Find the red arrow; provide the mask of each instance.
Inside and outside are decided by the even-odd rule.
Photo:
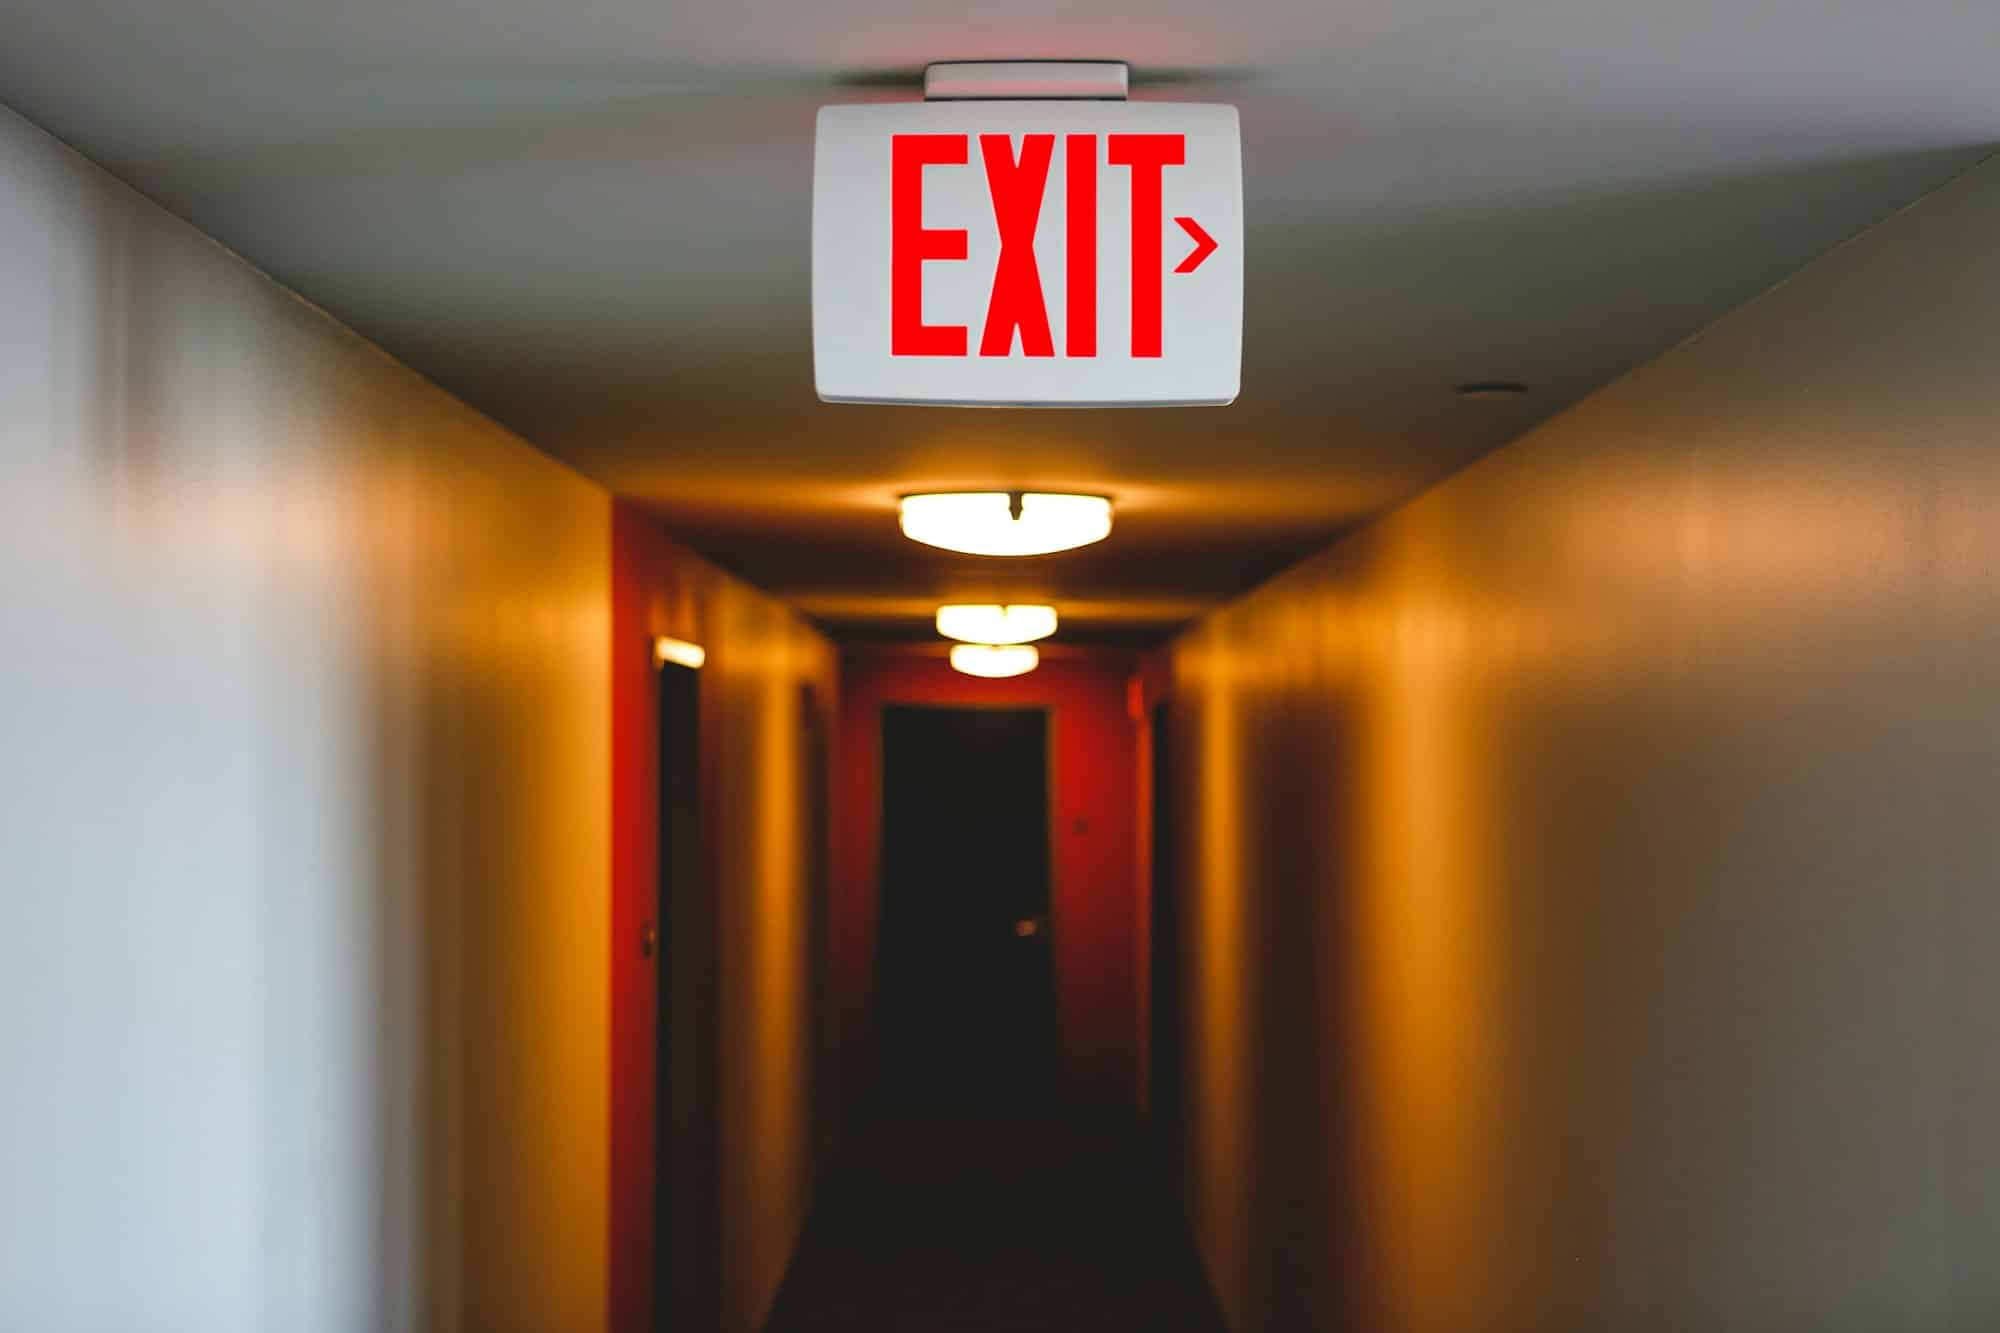
[[[1176,221],[1196,243],[1196,247],[1173,271],[1178,274],[1192,273],[1211,254],[1217,249],[1218,244],[1199,224],[1189,217],[1175,217]]]

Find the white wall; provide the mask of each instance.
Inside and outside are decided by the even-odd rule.
[[[25,1330],[589,1330],[603,1324],[606,1209],[609,505],[607,497],[436,390],[8,113],[0,112],[0,1327]]]
[[[1204,621],[1173,649],[1180,854],[1189,911],[1191,1198],[1202,1243],[1236,1328],[1669,1333],[1972,1333],[2000,1328],[2000,162],[1988,163],[1514,444]]]

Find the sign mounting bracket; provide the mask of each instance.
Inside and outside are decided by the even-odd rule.
[[[924,72],[924,98],[928,101],[1007,100],[1068,100],[1123,101],[1128,99],[1129,66],[1123,61],[976,61],[932,63]]]

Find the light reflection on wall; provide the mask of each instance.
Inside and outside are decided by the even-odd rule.
[[[1355,1160],[1368,1169],[1372,1252],[1382,1266],[1390,1328],[1468,1327],[1493,1303],[1490,1254],[1478,1245],[1481,1216],[1493,1186],[1490,1131],[1480,1090],[1491,1085],[1492,1061],[1482,952],[1489,942],[1477,784],[1472,768],[1483,760],[1468,709],[1472,683],[1467,620],[1417,587],[1405,590],[1395,618],[1368,640],[1359,687],[1370,722],[1357,784],[1363,807],[1360,883],[1394,887],[1363,896],[1349,959],[1363,990],[1361,1010],[1375,1019],[1357,1033],[1368,1103],[1362,1113],[1365,1148]]]
[[[754,907],[749,919],[734,922],[748,946],[724,950],[725,976],[736,971],[744,997],[731,1016],[740,1025],[732,1046],[742,1054],[741,1078],[724,1137],[737,1143],[731,1159],[744,1174],[743,1195],[768,1211],[783,1199],[802,1212],[801,1187],[811,1176],[812,1115],[809,1060],[813,1014],[808,1007],[807,981],[811,977],[807,853],[801,792],[803,724],[798,683],[784,639],[763,643],[756,675],[741,684],[756,697],[754,736],[746,747],[745,771],[756,788],[751,804],[755,825],[748,888]],[[742,1328],[755,1327],[783,1275],[798,1219],[795,1214],[787,1227],[764,1224],[736,1238],[745,1265],[736,1317]],[[725,1209],[725,1226],[735,1214],[750,1218],[752,1208]]]
[[[1211,1265],[1231,1276],[1224,1289],[1240,1289],[1250,1281],[1257,1238],[1251,1232],[1250,1188],[1253,1178],[1253,1048],[1246,1027],[1246,968],[1252,961],[1244,929],[1243,834],[1238,729],[1226,659],[1190,655],[1177,687],[1198,693],[1203,701],[1192,769],[1175,780],[1195,783],[1193,863],[1203,892],[1187,901],[1193,955],[1198,961],[1191,980],[1190,1031],[1191,1122],[1199,1126],[1193,1157],[1193,1185],[1200,1202],[1194,1212]]]
[[[725,1250],[724,1328],[745,1333],[760,1326],[783,1275],[809,1194],[815,1129],[811,1061],[814,1025],[828,1018],[813,1011],[808,986],[815,973],[804,795],[802,681],[831,682],[832,650],[779,606],[737,585],[711,604],[717,642],[729,647],[710,656],[703,687],[714,692],[717,779],[722,791],[717,893],[721,919],[721,1098],[718,1118],[723,1170],[721,1213]]]

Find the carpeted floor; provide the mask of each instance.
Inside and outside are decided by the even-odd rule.
[[[823,1330],[912,1333],[1224,1333],[1177,1203],[1147,1165],[1143,1135],[1133,1125],[1038,1116],[925,1116],[887,1119],[860,1135],[828,1175],[766,1333],[818,1333]]]

